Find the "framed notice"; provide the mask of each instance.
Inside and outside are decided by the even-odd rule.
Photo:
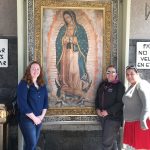
[[[137,42],[137,46],[136,59],[136,65],[138,69],[150,69],[150,42]]]
[[[8,67],[8,39],[0,39],[0,67]]]

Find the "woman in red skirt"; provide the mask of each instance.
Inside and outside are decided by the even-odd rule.
[[[123,96],[124,110],[123,109],[125,123],[124,124],[123,144],[126,144],[132,147],[137,150],[150,150],[150,104],[150,84],[146,80],[142,80],[139,76],[137,68],[133,66],[128,66],[126,69],[126,77],[128,81],[131,85]]]

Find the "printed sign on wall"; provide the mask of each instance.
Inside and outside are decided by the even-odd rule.
[[[8,39],[0,39],[0,67],[8,67]]]
[[[137,42],[137,46],[136,59],[136,65],[138,69],[150,69],[150,42]]]

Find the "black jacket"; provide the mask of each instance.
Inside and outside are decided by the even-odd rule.
[[[96,109],[105,110],[107,110],[108,114],[107,118],[114,120],[122,121],[123,115],[123,108],[122,97],[125,91],[125,89],[122,83],[119,81],[116,83],[111,83],[107,81],[103,81],[99,86],[97,92],[95,102]]]

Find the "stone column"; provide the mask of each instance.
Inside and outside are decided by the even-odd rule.
[[[126,87],[128,86],[127,83],[126,79],[125,78],[125,68],[128,64],[129,56],[129,44],[130,28],[130,20],[131,0],[123,0],[123,14],[121,15],[123,15],[122,19],[123,17],[122,24],[123,24],[122,27],[122,63],[123,61],[122,69],[123,75],[122,73],[124,80],[123,78]]]
[[[26,55],[25,57],[26,51],[24,51],[26,46],[25,45],[26,42],[25,37],[25,27],[26,29],[25,17],[23,16],[26,16],[25,11],[26,2],[23,0],[17,0],[17,28],[18,44],[18,83],[22,77],[24,72],[25,61]],[[23,150],[23,137],[19,128],[18,129],[18,148],[19,150]]]

